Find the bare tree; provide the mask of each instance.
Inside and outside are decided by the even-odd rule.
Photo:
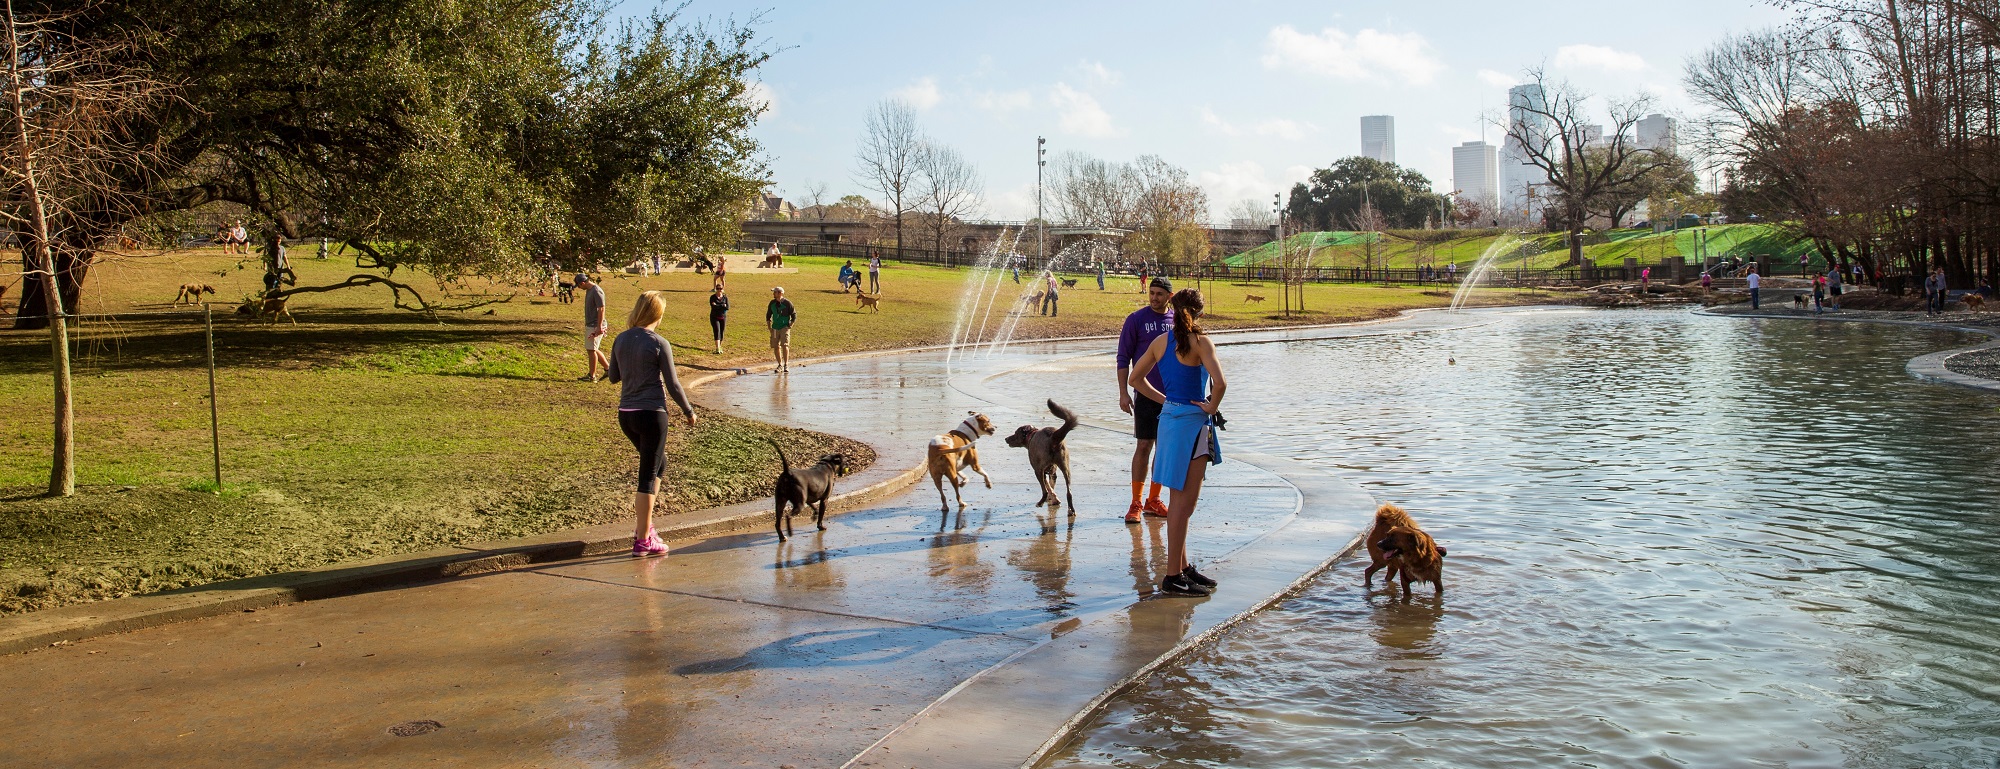
[[[1364,198],[1362,206],[1346,221],[1349,229],[1361,234],[1364,238],[1363,245],[1363,281],[1373,278],[1376,261],[1377,235],[1386,225],[1387,220],[1372,203]]]
[[[934,142],[925,141],[921,146],[914,164],[916,169],[914,206],[921,215],[925,234],[930,236],[932,251],[943,251],[948,237],[962,227],[963,220],[974,215],[983,203],[982,181],[976,169],[954,149]]]
[[[116,229],[89,230],[92,224],[115,220],[136,210],[139,202],[121,188],[118,177],[143,167],[157,149],[133,138],[129,125],[167,94],[166,88],[142,72],[117,65],[118,54],[136,43],[86,45],[62,33],[66,17],[17,15],[11,0],[6,0],[4,21],[8,59],[5,86],[9,114],[5,155],[0,160],[0,176],[6,183],[0,212],[21,240],[25,277],[46,295],[54,382],[53,444],[49,495],[66,496],[74,493],[73,414],[67,321],[76,308],[65,306],[60,267],[64,249],[95,250]]]
[[[1644,95],[1607,103],[1609,123],[1599,132],[1587,112],[1589,97],[1567,83],[1549,83],[1540,67],[1528,71],[1528,81],[1542,88],[1544,100],[1513,104],[1511,111],[1519,114],[1506,126],[1508,142],[1520,150],[1524,162],[1541,170],[1547,177],[1546,185],[1552,192],[1552,216],[1568,233],[1570,264],[1581,264],[1583,257],[1581,234],[1595,201],[1603,200],[1613,192],[1637,186],[1651,171],[1668,162],[1669,156],[1635,142],[1635,125],[1655,107],[1652,98]]]
[[[1085,154],[1071,151],[1058,154],[1050,166],[1048,185],[1055,219],[1066,224],[1099,227],[1130,228],[1134,226],[1142,185],[1132,166],[1098,159]]]
[[[1232,205],[1228,212],[1230,222],[1233,226],[1259,228],[1268,228],[1275,223],[1274,213],[1268,203],[1260,199],[1246,198]]]
[[[1135,188],[1132,225],[1136,230],[1126,241],[1128,248],[1163,264],[1191,266],[1201,264],[1207,257],[1211,247],[1207,230],[1204,224],[1208,211],[1208,199],[1204,190],[1192,182],[1186,170],[1173,165],[1158,156],[1148,155],[1137,158],[1130,166],[1128,172]]]
[[[808,181],[803,188],[802,202],[806,204],[806,209],[816,221],[825,222],[827,217],[829,185],[822,181]]]
[[[882,102],[867,116],[864,135],[856,157],[858,182],[881,195],[894,219],[896,246],[903,247],[903,215],[911,210],[911,195],[918,173],[918,163],[925,141],[918,126],[915,111],[905,101],[890,99]]]

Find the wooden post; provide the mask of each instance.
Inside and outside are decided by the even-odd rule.
[[[211,433],[215,492],[220,495],[222,487],[219,440],[219,410],[216,397],[215,360],[211,306],[204,301],[204,319],[207,355],[207,368],[211,409]]]

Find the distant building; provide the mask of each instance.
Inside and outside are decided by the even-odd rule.
[[[1580,145],[1585,148],[1602,146],[1608,143],[1604,133],[1604,127],[1600,124],[1586,124],[1578,126],[1580,136]]]
[[[780,197],[760,194],[753,197],[746,217],[751,220],[765,221],[769,220],[790,221],[798,218],[798,210],[794,205]]]
[[[1677,148],[1675,125],[1675,119],[1654,113],[1636,122],[1636,139],[1638,146],[1669,153],[1675,152]]]
[[[1484,141],[1468,141],[1452,150],[1453,172],[1453,183],[1459,194],[1485,208],[1490,218],[1494,218],[1495,209],[1500,199],[1499,173],[1497,147]]]
[[[1547,183],[1546,173],[1530,161],[1529,149],[1521,140],[1524,136],[1536,144],[1536,150],[1545,152],[1549,131],[1547,118],[1541,112],[1546,111],[1546,95],[1540,85],[1526,84],[1509,89],[1509,130],[1498,157],[1500,172],[1500,219],[1506,222],[1523,222],[1535,219],[1540,203],[1532,187]]]
[[[1376,115],[1360,117],[1362,148],[1362,156],[1388,163],[1395,163],[1395,144],[1394,117],[1389,115]]]

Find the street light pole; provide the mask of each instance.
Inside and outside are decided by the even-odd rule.
[[[1045,244],[1046,224],[1044,217],[1043,192],[1043,171],[1046,164],[1046,139],[1042,137],[1037,137],[1037,186],[1036,190],[1038,239],[1037,250],[1038,261],[1046,268]]]

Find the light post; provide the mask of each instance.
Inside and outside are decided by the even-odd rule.
[[[1045,251],[1046,222],[1044,218],[1043,199],[1043,172],[1046,165],[1046,139],[1042,137],[1037,137],[1037,186],[1036,190],[1037,208],[1036,218],[1038,231],[1037,252],[1038,261],[1047,269]]]

